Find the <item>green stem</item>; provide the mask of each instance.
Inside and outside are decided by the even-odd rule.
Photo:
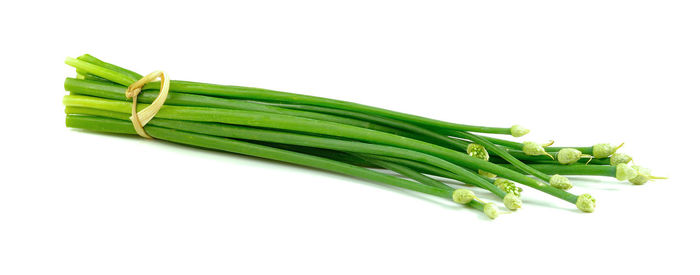
[[[472,172],[448,161],[423,153],[407,149],[383,145],[305,135],[294,133],[215,123],[206,123],[168,119],[154,118],[148,123],[151,125],[196,133],[222,137],[280,143],[359,153],[377,154],[395,157],[412,159],[440,167],[461,176],[465,179],[469,179],[466,183],[473,184],[488,190],[500,197],[505,197],[505,193],[488,182],[483,180]],[[127,114],[96,109],[74,107],[69,104],[65,111],[70,114],[84,114],[109,117],[122,120],[125,124],[130,125]]]
[[[343,137],[375,143],[385,144],[410,149],[434,155],[454,163],[473,169],[481,169],[521,183],[572,203],[576,202],[577,196],[541,183],[513,170],[480,160],[449,149],[413,139],[357,127],[350,129],[345,127],[354,127],[348,125],[295,117],[269,114],[261,115],[254,112],[227,110],[217,110],[210,108],[166,106],[159,112],[159,116],[167,118],[171,116],[176,119],[211,122],[216,122],[299,131]],[[384,110],[390,113],[382,113],[381,109],[365,106],[370,109],[358,108],[362,105],[347,102],[345,106],[342,101],[333,100],[253,88],[217,85],[179,81],[172,81],[171,86],[171,91],[180,91],[225,97],[240,98],[276,102],[281,102],[339,108],[351,111],[365,112],[418,124],[423,124],[420,120],[411,120],[414,116],[404,114],[409,117],[395,117],[391,115],[392,111]],[[133,77],[123,73],[85,61],[68,58],[66,63],[86,72],[123,85],[128,85],[134,82]],[[479,128],[454,128],[458,130],[468,130],[478,132],[496,133]],[[510,128],[484,128],[499,129],[500,133],[510,133]],[[146,89],[157,89],[157,83],[147,85]],[[72,97],[73,103],[82,101]],[[113,106],[118,109],[129,105]],[[88,104],[82,107],[96,108]],[[440,128],[451,128],[433,125],[431,126]],[[327,105],[321,104],[327,101],[332,104]],[[122,109],[114,111],[126,112]],[[173,108],[169,113],[168,108]],[[330,129],[322,129],[326,126]]]
[[[223,151],[268,159],[316,168],[368,180],[375,181],[419,192],[444,198],[451,199],[453,191],[425,185],[341,162],[260,145],[236,140],[179,131],[151,125],[143,127],[149,135],[157,139],[198,147]],[[68,115],[65,122],[68,127],[104,132],[128,134],[136,134],[130,124],[114,119],[85,116]]]
[[[437,180],[424,175],[417,171],[405,166],[395,163],[372,158],[361,155],[355,155],[371,163],[379,166],[385,169],[390,170],[424,184],[435,187],[453,190],[455,189]]]
[[[315,106],[292,104],[288,104],[268,103],[271,105],[294,110],[307,111],[318,113],[330,114],[374,123],[410,132],[427,137],[431,140],[440,145],[462,152],[466,150],[468,144],[459,141],[446,136],[416,125],[402,121],[370,114],[356,112],[339,109]]]
[[[250,140],[245,140],[249,142],[282,149],[321,157],[334,160],[339,161],[366,168],[380,169],[381,167],[370,163],[365,160],[350,154],[346,152],[328,149],[325,149],[313,147],[302,146],[286,144],[269,142]]]
[[[545,173],[551,174],[570,175],[580,175],[599,176],[616,177],[616,167],[608,165],[583,165],[579,164],[567,165],[539,164],[531,164],[531,166]],[[510,168],[517,168],[511,165],[503,165]]]
[[[442,147],[424,142],[382,132],[341,124],[296,117],[257,112],[196,107],[166,106],[161,108],[156,117],[180,120],[207,122],[214,122],[306,132],[349,138],[368,142],[393,146],[413,150],[447,160],[450,164],[454,163],[465,166],[473,170],[481,169],[526,185],[572,203],[576,203],[577,196],[567,192],[539,182],[513,170]],[[131,113],[131,104],[127,102],[107,100],[82,96],[69,95],[64,98],[64,105],[71,106],[92,108],[124,113]],[[476,182],[484,180],[470,172],[464,174]],[[496,194],[503,194],[499,188],[483,186]],[[139,109],[146,108],[144,104],[139,104]]]
[[[419,173],[441,177],[455,180],[469,186],[473,186],[467,180],[446,170],[427,164],[407,159],[396,158],[379,155],[354,153],[353,155],[340,151],[301,146],[272,143],[264,143],[264,145],[281,148],[287,150],[295,151],[340,161],[363,167],[372,168],[385,168],[376,164],[365,160],[368,158],[380,160],[393,163],[407,167],[419,172]],[[495,179],[479,175],[483,179],[493,184]]]
[[[383,132],[342,124],[284,115],[250,111],[195,107],[172,106],[166,105],[161,108],[156,117],[172,119],[205,122],[213,122],[296,131],[334,136],[399,147],[418,151],[443,157],[487,171],[494,169],[508,174],[510,171],[505,171],[500,167],[479,159],[474,158],[462,153],[432,144]],[[71,106],[93,108],[129,114],[131,111],[130,102],[116,101],[83,96],[69,95],[64,98],[64,105]],[[138,109],[146,108],[145,104],[139,104]]]
[[[213,97],[173,92],[169,92],[166,102],[166,105],[204,107],[265,112],[316,119],[344,124],[397,134],[403,134],[395,129],[355,119],[313,112],[294,110],[246,101],[241,100],[217,98]],[[107,99],[125,101],[131,101],[125,97],[125,86],[107,82],[67,78],[64,82],[64,89],[74,94],[96,97]],[[159,91],[145,91],[140,93],[138,99],[139,103],[152,103],[158,95]]]
[[[484,146],[489,152],[494,153],[502,158],[516,167],[520,170],[543,180],[549,183],[551,176],[541,172],[529,166],[516,158],[510,154],[504,149],[501,148],[481,137],[467,132],[456,132],[457,136],[461,138],[465,138]]]
[[[386,161],[395,163],[406,166],[421,172],[422,173],[428,174],[445,178],[451,179],[462,182],[462,183],[469,184],[465,179],[455,174],[440,168],[431,165],[418,162],[407,159],[402,159],[391,157],[376,155],[368,155],[367,157]],[[483,179],[493,184],[496,179],[478,175]]]
[[[417,171],[405,166],[391,162],[363,156],[358,155],[358,157],[362,158],[370,162],[392,171],[426,185],[432,186],[440,188],[444,188],[455,191],[455,189],[439,181],[425,175],[424,175]],[[479,210],[483,210],[484,204],[476,199],[474,199],[468,203],[468,205]]]
[[[85,54],[78,57],[77,59],[83,61],[88,62],[107,69],[121,74],[126,76],[135,81],[143,77],[137,73],[110,63],[108,63],[98,59],[95,57],[88,54]],[[90,76],[95,77],[87,72],[82,73],[87,76]],[[100,78],[98,79],[107,80],[104,78]]]
[[[554,160],[547,156],[529,156],[525,154],[521,151],[515,151],[508,150],[508,152],[516,158],[525,163],[529,165],[534,164],[545,164],[568,165],[566,164],[560,164],[558,161]],[[580,164],[601,165],[610,165],[610,158],[593,159],[587,158],[581,158],[576,162]],[[497,156],[490,158],[491,162],[499,164],[505,164],[509,162]],[[553,157],[557,158],[557,152],[552,152]]]
[[[408,167],[421,173],[455,180],[463,183],[467,185],[471,185],[468,180],[446,170],[436,167],[432,165],[407,159],[398,158],[371,154],[363,154],[355,153],[352,155],[339,151],[289,145],[290,146],[282,146],[283,149],[297,151],[308,154],[311,154],[323,157],[350,163],[358,166],[372,168],[384,168],[366,160],[368,158],[376,159]],[[479,175],[483,179],[493,184],[495,179]],[[360,155],[364,158],[360,158],[355,155]],[[272,146],[281,146],[279,145],[273,144]]]
[[[453,179],[462,182],[457,175],[443,169],[428,164],[422,163],[407,159],[402,159],[384,156],[376,155],[366,155],[366,157],[381,160],[398,164],[403,165],[424,173],[445,178]],[[493,180],[488,182],[493,183]],[[484,179],[488,181],[487,177]]]
[[[497,138],[485,136],[479,136],[485,139],[494,144],[495,144],[518,150],[522,150],[524,144],[517,142],[511,141]],[[544,148],[546,152],[557,152],[562,149],[567,148],[573,148],[578,150],[585,154],[591,155],[593,152],[592,146],[582,147],[563,147],[549,146]]]
[[[229,98],[235,98],[273,102],[310,105],[340,109],[382,116],[417,124],[433,127],[476,132],[498,134],[511,134],[510,128],[490,127],[451,123],[375,107],[344,101],[325,98],[258,88],[210,84],[184,81],[172,80],[170,86],[170,91]],[[67,58],[66,64],[89,73],[126,86],[136,81],[133,75],[128,75],[114,68],[102,67],[95,60],[89,61]],[[154,83],[145,85],[144,90],[159,90],[159,84]]]

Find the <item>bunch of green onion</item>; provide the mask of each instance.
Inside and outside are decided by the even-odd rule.
[[[493,219],[501,212],[496,203],[488,203],[477,197],[468,187],[485,189],[511,212],[523,206],[520,197],[523,185],[576,205],[583,212],[593,212],[596,200],[589,194],[576,195],[567,191],[572,185],[565,175],[613,176],[618,180],[641,184],[653,179],[648,169],[629,164],[632,160],[629,156],[616,152],[619,147],[603,144],[584,147],[563,148],[530,142],[517,142],[481,135],[496,134],[521,137],[530,131],[518,125],[504,128],[466,125],[442,121],[344,101],[264,89],[172,80],[165,105],[144,128],[151,137],[160,140],[274,160],[321,169],[448,199],[481,211]],[[126,87],[140,79],[140,74],[87,55],[67,59],[65,63],[77,69],[77,77],[65,79],[65,90],[71,93],[63,98],[68,127],[108,133],[137,134],[130,120],[132,102],[125,97]],[[159,82],[146,84],[138,99],[138,109],[146,108],[159,94]]]

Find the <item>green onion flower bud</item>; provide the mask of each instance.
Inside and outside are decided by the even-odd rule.
[[[637,171],[637,176],[631,179],[629,179],[630,182],[636,185],[640,185],[644,184],[650,180],[657,179],[667,179],[664,177],[659,177],[653,176],[651,175],[651,171],[650,169],[635,165],[631,166]]]
[[[546,152],[542,145],[534,142],[529,141],[525,141],[524,143],[523,141],[523,147],[522,149],[525,154],[530,155],[541,155],[545,153],[547,153]]]
[[[478,158],[487,161],[489,160],[489,156],[488,152],[485,147],[479,144],[475,143],[470,143],[467,147],[467,154],[470,156]]]
[[[638,176],[638,174],[637,170],[625,163],[621,163],[616,166],[616,178],[620,181],[624,181],[632,179]]]
[[[651,171],[650,169],[635,165],[631,166],[637,171],[637,176],[631,179],[629,179],[630,182],[636,185],[642,185],[649,181],[649,180],[653,178],[653,176],[651,176]]]
[[[484,205],[483,211],[489,218],[494,219],[498,217],[499,213],[498,208],[492,203],[488,203]]]
[[[465,189],[457,189],[453,192],[452,197],[454,202],[461,204],[466,204],[470,202],[476,198],[476,195],[471,190]]]
[[[504,205],[509,209],[514,211],[522,207],[522,202],[519,197],[512,193],[508,193],[503,199]]]
[[[622,153],[614,153],[610,158],[610,165],[615,166],[617,166],[617,164],[623,163],[627,164],[632,161],[632,157],[629,156],[629,155]]]
[[[549,180],[550,185],[556,188],[564,190],[568,190],[568,189],[572,188],[572,184],[570,183],[569,179],[565,177],[558,174],[554,174],[556,175],[551,176],[550,181]]]
[[[597,144],[593,146],[593,156],[596,158],[604,158],[609,156],[613,153],[612,152],[613,147],[608,143],[600,143],[602,144]]]
[[[525,135],[529,133],[531,131],[519,125],[513,125],[510,129],[511,135],[514,137],[520,137]]]
[[[561,164],[572,164],[578,162],[582,155],[582,152],[573,148],[562,148],[557,154],[557,161]]]
[[[546,155],[554,159],[554,158],[543,148],[551,145],[555,142],[551,141],[546,144],[539,144],[534,142],[528,141],[524,141],[522,149],[525,154],[534,156],[539,155]]]
[[[497,177],[497,175],[480,169],[478,170],[478,174],[479,174],[488,178],[493,178]]]
[[[611,147],[613,146],[607,143],[600,143],[602,144],[597,144],[593,146],[593,156],[596,158],[605,158],[611,155],[617,151],[618,149],[624,145],[624,143],[623,143],[616,147]]]
[[[473,143],[472,143],[467,146],[467,150],[466,150],[468,155],[474,157],[487,161],[489,160],[489,154],[485,147],[479,144]],[[489,178],[493,178],[497,176],[496,175],[492,173],[479,169],[478,172],[479,174]]]
[[[511,193],[515,195],[516,196],[520,196],[521,192],[522,192],[522,188],[516,186],[513,182],[503,178],[499,178],[494,181],[494,185],[500,189],[501,190],[507,193]]]
[[[577,208],[584,212],[590,213],[594,211],[596,204],[596,200],[589,194],[583,194],[578,196],[576,204]]]

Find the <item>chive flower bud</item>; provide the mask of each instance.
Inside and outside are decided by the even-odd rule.
[[[596,200],[589,194],[582,194],[577,197],[577,201],[576,204],[577,208],[584,212],[590,213],[594,211],[596,204]]]
[[[512,193],[508,193],[503,199],[504,205],[509,209],[514,211],[522,207],[522,202],[519,197]]]
[[[507,193],[511,193],[515,195],[516,196],[520,196],[521,192],[522,192],[522,188],[516,186],[513,182],[503,178],[499,178],[494,181],[494,185],[500,189],[501,190]]]
[[[635,185],[642,185],[649,181],[652,178],[650,169],[635,165],[631,167],[637,171],[637,176],[628,180]]]
[[[484,146],[474,143],[472,143],[467,146],[467,150],[466,150],[468,155],[474,157],[487,161],[489,160],[489,154],[487,150]],[[492,173],[479,169],[478,172],[479,174],[487,177],[492,178],[496,177],[496,175]]]
[[[610,144],[606,143],[600,143],[602,144],[597,144],[593,146],[593,156],[596,158],[604,158],[610,156],[611,153],[612,155],[612,147]]]
[[[564,190],[568,190],[568,189],[572,188],[572,184],[570,183],[569,179],[565,177],[558,174],[554,174],[556,175],[551,176],[550,181],[549,180],[550,185],[556,188]]]
[[[466,204],[470,202],[476,198],[476,196],[473,191],[466,189],[457,189],[453,192],[452,197],[454,202],[461,204]]]
[[[596,158],[605,158],[611,155],[617,151],[618,149],[624,145],[624,143],[623,143],[616,147],[611,147],[613,146],[608,143],[601,143],[593,146],[593,156]]]
[[[583,156],[582,152],[576,149],[572,148],[562,148],[557,154],[557,161],[561,164],[572,164],[578,162],[578,160]]]
[[[624,181],[632,179],[638,176],[638,173],[636,169],[625,163],[621,163],[616,166],[616,178],[620,181]]]
[[[475,143],[470,143],[467,147],[467,151],[468,155],[474,157],[487,161],[489,160],[489,156],[488,152],[485,147],[479,144]]]
[[[488,203],[484,205],[483,210],[483,211],[489,218],[494,219],[498,217],[499,216],[499,212],[497,207],[492,203]]]
[[[486,171],[484,171],[480,169],[478,170],[478,174],[479,174],[488,178],[493,178],[497,177],[497,175]]]
[[[525,154],[534,156],[539,155],[546,155],[553,159],[554,159],[552,155],[547,152],[544,148],[551,145],[555,142],[551,141],[549,143],[543,144],[539,144],[534,142],[528,141],[524,141],[522,149]]]
[[[622,153],[615,153],[610,156],[610,165],[615,166],[616,166],[621,163],[623,163],[627,164],[632,161],[632,157],[629,156],[629,155]]]
[[[632,183],[636,185],[641,185],[649,181],[649,180],[658,179],[667,179],[664,177],[659,177],[653,176],[651,175],[651,171],[650,169],[635,165],[631,166],[637,171],[637,176],[629,180]]]
[[[517,125],[513,125],[510,129],[511,135],[514,137],[520,137],[525,135],[529,133],[530,131],[530,130],[523,127],[524,126]]]

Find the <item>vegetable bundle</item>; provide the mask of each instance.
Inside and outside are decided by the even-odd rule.
[[[491,219],[501,213],[496,203],[488,203],[477,197],[467,186],[486,190],[512,212],[523,206],[520,197],[523,185],[576,205],[583,212],[593,212],[596,201],[590,194],[577,195],[566,191],[573,186],[564,175],[586,175],[614,177],[619,180],[642,184],[654,178],[647,169],[629,164],[632,160],[629,156],[616,152],[618,148],[605,143],[586,147],[563,148],[531,142],[517,142],[481,135],[485,133],[521,137],[530,131],[518,125],[506,128],[477,126],[452,123],[339,100],[248,87],[230,86],[172,80],[165,104],[143,128],[149,136],[160,140],[263,158],[312,167],[411,190],[452,200],[484,212]],[[71,93],[64,97],[66,126],[94,131],[125,134],[137,134],[131,119],[133,102],[125,97],[127,87],[143,78],[139,74],[88,55],[67,59],[66,64],[76,68],[77,77],[65,79],[65,90]],[[145,85],[139,95],[137,109],[141,110],[157,99],[161,84],[153,82]]]

